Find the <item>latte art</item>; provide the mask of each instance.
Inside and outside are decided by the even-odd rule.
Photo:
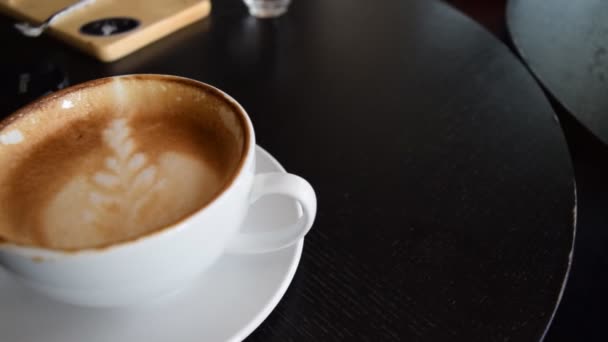
[[[109,84],[79,91],[80,105],[67,93],[49,101],[49,108],[55,103],[58,113],[54,115],[35,109],[0,128],[4,140],[13,143],[0,145],[0,164],[9,166],[0,171],[0,237],[22,244],[64,249],[98,247],[139,237],[175,223],[201,209],[225,188],[236,173],[243,154],[244,139],[237,111],[213,96],[207,96],[201,101],[200,91],[192,92],[186,84],[169,89],[150,80],[146,86],[131,90],[123,85]],[[120,88],[120,94],[99,102],[92,101]],[[173,106],[166,107],[167,97],[173,99]],[[13,132],[22,132],[19,140]]]
[[[88,196],[84,208],[81,212],[83,221],[94,226],[117,223],[117,220],[108,220],[107,218],[112,216],[126,220],[128,226],[133,226],[130,222],[135,222],[141,208],[165,187],[167,180],[158,176],[158,167],[154,165],[148,165],[148,160],[144,153],[136,151],[136,146],[130,135],[130,130],[125,119],[115,119],[103,133],[103,142],[110,148],[111,154],[105,158],[105,170],[99,171],[93,175],[80,186],[73,187],[83,188]],[[79,194],[70,195],[69,185],[58,195],[53,203],[59,202],[64,197],[68,203],[76,202],[69,198]]]
[[[145,232],[171,223],[182,216],[195,210],[208,199],[202,197],[214,195],[221,181],[214,171],[199,161],[188,156],[172,152],[165,152],[159,156],[157,163],[151,163],[147,155],[138,150],[125,119],[115,119],[103,133],[103,142],[111,153],[104,160],[104,169],[89,175],[79,175],[65,185],[50,202],[43,215],[45,240],[51,245],[65,244],[65,247],[94,244],[99,241],[111,240],[115,236],[126,238],[135,237]]]

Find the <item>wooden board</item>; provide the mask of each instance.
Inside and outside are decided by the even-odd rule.
[[[50,33],[83,51],[105,62],[113,61],[125,56],[181,28],[209,15],[211,7],[210,0],[98,0],[90,4],[78,9],[54,22],[49,29]],[[0,0],[0,10],[21,20],[26,20],[33,23],[41,23],[52,14],[65,7],[76,2],[76,0]],[[127,17],[137,19],[140,23],[138,27],[130,31],[118,34],[106,36],[98,36],[83,34],[80,29],[86,24],[96,20],[116,17]]]

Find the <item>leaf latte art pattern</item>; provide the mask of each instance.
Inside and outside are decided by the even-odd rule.
[[[120,241],[124,241],[161,228],[176,222],[199,209],[215,195],[223,183],[217,171],[212,168],[198,155],[169,150],[153,154],[144,150],[145,143],[138,144],[138,136],[125,118],[111,120],[101,133],[101,147],[87,157],[89,161],[82,164],[83,168],[76,171],[71,179],[59,187],[59,191],[54,194],[43,210],[40,221],[42,225],[39,230],[44,243],[48,245],[68,248],[84,246],[99,246]]]
[[[158,177],[158,168],[154,165],[149,165],[147,156],[143,152],[138,152],[136,144],[130,135],[131,130],[125,119],[118,119],[113,121],[103,133],[103,142],[109,147],[112,154],[105,159],[105,170],[95,173],[91,180],[93,190],[89,193],[89,199],[90,207],[83,212],[83,218],[85,222],[98,226],[111,222],[125,224],[129,226],[136,224],[142,207],[159,194],[166,182]]]

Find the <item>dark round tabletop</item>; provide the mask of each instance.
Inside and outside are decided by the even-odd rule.
[[[574,230],[575,204],[573,173],[565,139],[540,88],[507,48],[473,22],[441,2],[422,1],[295,0],[288,14],[280,19],[260,21],[249,17],[240,0],[215,1],[212,16],[114,64],[103,64],[70,49],[48,37],[31,40],[16,35],[8,18],[0,19],[0,36],[8,49],[3,52],[2,73],[14,76],[20,70],[43,70],[44,79],[64,79],[55,74],[63,71],[71,84],[106,75],[146,72],[182,75],[214,84],[238,99],[252,116],[259,142],[290,171],[308,179],[317,190],[319,205],[317,220],[307,239],[299,268],[287,294],[266,321],[248,339],[252,341],[320,341],[343,340],[416,341],[460,340],[465,341],[532,341],[541,339],[554,314],[569,267]],[[25,95],[3,99],[6,109],[30,99]],[[15,77],[3,77],[4,84]]]
[[[606,249],[608,242],[608,218],[605,213],[608,205],[606,177],[608,169],[608,100],[606,96],[608,89],[608,2],[586,0],[574,1],[527,1],[511,0],[507,9],[508,24],[514,45],[523,59],[548,91],[567,137],[576,175],[579,215],[572,271],[564,297],[546,341],[606,341],[608,337],[604,324],[605,309],[608,304],[606,289],[608,285],[608,275],[605,271],[608,260]]]
[[[568,111],[572,114],[588,129],[600,138],[604,143],[608,142],[608,2],[595,0],[580,0],[576,1],[566,0],[510,0],[507,12],[508,26],[515,44],[522,57],[542,83]]]

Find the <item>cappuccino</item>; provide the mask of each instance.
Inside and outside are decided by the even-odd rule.
[[[229,102],[214,89],[189,80],[175,78],[168,81],[158,76],[142,75],[97,80],[53,94],[19,111],[0,123],[0,238],[17,244],[65,250],[102,247],[144,236],[181,221],[204,207],[229,186],[240,170],[249,138],[245,129],[244,117],[235,104]]]

